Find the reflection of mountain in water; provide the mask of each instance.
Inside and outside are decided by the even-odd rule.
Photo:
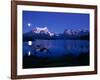
[[[39,53],[39,49],[42,50],[42,48],[47,48],[44,50],[48,49],[50,54],[51,55],[47,54],[48,57],[52,56],[51,57],[55,56],[54,57],[54,58],[58,56],[61,57],[61,55],[63,55],[71,53],[76,56],[80,54],[82,51],[82,53],[86,53],[89,52],[89,41],[87,40],[35,40],[37,41],[32,41],[32,46],[30,46],[29,47],[28,42],[24,42],[23,44],[24,48],[23,46],[24,54],[26,53],[27,55],[28,51],[31,51],[31,54],[34,55],[36,53]],[[35,52],[35,48],[37,51]],[[47,52],[43,52],[41,53],[45,53]],[[39,54],[42,55],[44,54]]]
[[[87,40],[36,40],[32,42],[32,46],[30,46],[29,47],[28,42],[24,42],[23,45],[23,60],[24,58],[23,62],[24,68],[32,68],[36,67],[34,68],[43,67],[50,67],[59,66],[57,67],[64,66],[80,66],[89,65],[89,41]],[[31,54],[29,56],[28,54],[29,50]]]
[[[36,28],[33,29],[33,30],[23,34],[23,68],[33,68],[50,67],[56,67],[73,66],[82,66],[89,65],[89,47],[90,49],[89,42],[89,31],[87,30],[79,30],[65,29],[64,32],[57,34],[53,32],[50,32],[47,27],[42,28],[38,27]],[[29,45],[28,43],[30,40],[31,44]]]

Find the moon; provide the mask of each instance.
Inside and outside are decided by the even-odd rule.
[[[26,24],[28,25],[29,28],[31,25],[31,23]]]

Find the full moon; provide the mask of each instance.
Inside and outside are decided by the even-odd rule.
[[[26,24],[28,25],[29,28],[31,25],[31,23]]]

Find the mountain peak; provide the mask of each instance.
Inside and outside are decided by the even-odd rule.
[[[49,34],[51,36],[55,35],[54,34],[54,33],[49,31],[47,27],[37,27],[32,30],[32,31],[36,33],[42,33]]]

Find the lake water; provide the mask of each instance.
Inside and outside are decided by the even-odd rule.
[[[30,53],[30,55],[34,55],[40,57],[56,58],[59,58],[63,56],[69,54],[73,54],[71,55],[77,56],[81,54],[81,53],[85,54],[89,53],[89,41],[87,40],[34,40],[36,41],[32,41],[32,45],[28,45],[28,42],[23,42],[23,55],[28,55],[29,51]],[[39,49],[45,48],[47,51],[43,50],[44,51],[39,51],[38,48],[36,52],[36,48],[37,46],[40,47]]]

